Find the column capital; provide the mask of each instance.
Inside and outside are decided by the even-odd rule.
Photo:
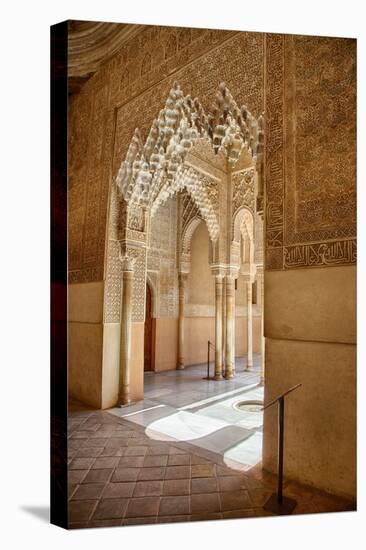
[[[122,255],[120,250],[119,258],[121,262],[122,266],[122,271],[125,272],[133,272],[134,267],[135,259],[125,255]]]
[[[215,280],[223,280],[225,276],[225,271],[221,269],[218,269],[214,268],[216,269],[211,269],[211,273]]]
[[[255,279],[256,273],[256,265],[254,264],[243,264],[242,269],[241,267],[240,273],[244,278],[246,282],[249,282],[253,283]]]
[[[226,278],[231,279],[237,279],[239,276],[239,268],[235,266],[228,266],[226,272]]]

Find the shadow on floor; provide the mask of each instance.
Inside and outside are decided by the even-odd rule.
[[[50,521],[50,510],[49,506],[20,506],[20,509],[25,512],[37,518],[43,522],[49,523]]]

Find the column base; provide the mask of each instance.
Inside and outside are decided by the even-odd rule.
[[[248,365],[245,367],[245,371],[252,371],[253,369],[253,365]]]
[[[129,406],[131,403],[130,392],[129,385],[123,385],[121,389],[121,391],[118,397],[118,406]]]
[[[118,402],[118,407],[121,408],[128,407],[135,404],[137,402],[135,401],[129,400],[128,402],[124,403],[120,402],[119,404]]]
[[[178,364],[176,368],[176,370],[184,370],[185,367],[184,364]]]
[[[231,379],[235,378],[234,377],[234,373],[232,372],[226,372],[225,374],[225,378],[226,380]]]
[[[223,376],[220,374],[215,374],[214,376],[214,380],[217,381],[221,381],[223,380]]]

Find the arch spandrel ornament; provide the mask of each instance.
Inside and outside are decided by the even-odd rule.
[[[208,228],[214,256],[219,232],[218,184],[191,166],[185,165],[186,154],[192,150],[197,142],[203,140],[209,144],[215,154],[224,155],[232,170],[243,152],[251,157],[255,166],[262,160],[264,136],[263,114],[257,120],[245,106],[239,107],[223,82],[215,97],[215,108],[210,112],[205,112],[199,100],[184,95],[178,83],[171,89],[164,107],[154,121],[145,141],[137,128],[132,137],[125,159],[112,183],[114,207],[113,212],[113,226],[118,228],[117,232],[109,229],[106,264],[105,320],[119,321],[120,295],[116,281],[121,272],[115,257],[117,250],[115,240],[123,242],[125,247],[138,254],[135,264],[133,302],[133,320],[143,321],[144,313],[144,287],[146,283],[146,252],[149,219],[168,198],[185,189],[191,196]],[[108,310],[113,302],[112,315]]]

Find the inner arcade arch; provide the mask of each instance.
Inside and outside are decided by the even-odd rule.
[[[165,279],[175,278],[177,291],[172,288],[170,301],[163,306],[177,318],[176,368],[184,369],[184,318],[185,286],[190,267],[190,242],[195,228],[203,219],[210,237],[210,268],[215,281],[215,379],[220,380],[225,365],[225,377],[230,380],[235,374],[235,283],[240,271],[240,245],[237,240],[237,226],[248,235],[249,218],[242,214],[242,207],[252,215],[252,243],[254,232],[254,217],[262,213],[263,184],[261,180],[263,156],[263,116],[256,120],[244,106],[239,108],[226,86],[221,83],[213,112],[206,114],[198,100],[185,96],[177,84],[171,90],[165,106],[154,121],[145,143],[136,129],[125,158],[111,186],[105,273],[104,319],[119,326],[119,331],[115,330],[112,337],[120,342],[111,344],[111,334],[104,333],[104,349],[109,349],[107,370],[118,371],[119,384],[110,395],[111,404],[125,404],[143,397],[141,341],[146,312],[145,293],[147,276],[158,287],[159,273],[165,270]],[[154,253],[154,220],[164,208],[170,210],[170,220],[175,219],[175,263],[174,270],[162,253]],[[254,257],[252,253],[249,271],[253,269]]]

